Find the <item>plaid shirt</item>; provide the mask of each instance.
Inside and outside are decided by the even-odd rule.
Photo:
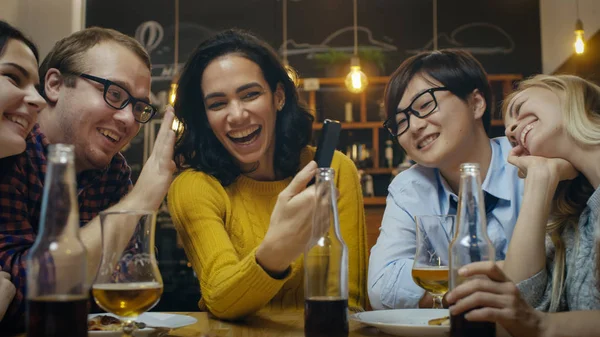
[[[26,151],[19,155],[0,160],[0,269],[11,274],[11,280],[17,288],[17,292],[4,318],[0,329],[22,327],[25,310],[26,269],[25,264],[26,255],[33,244],[39,229],[43,184],[47,166],[46,154],[49,142],[36,124],[27,140]],[[106,169],[85,171],[77,175],[80,226],[84,225],[94,218],[101,211],[118,202],[132,187],[130,169],[122,155],[118,152]]]

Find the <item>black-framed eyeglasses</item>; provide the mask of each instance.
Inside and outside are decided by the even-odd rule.
[[[426,90],[413,99],[413,100],[406,109],[400,110],[393,116],[387,119],[383,124],[383,125],[393,137],[397,137],[406,132],[409,128],[409,114],[421,119],[427,117],[435,111],[438,105],[434,92],[439,91],[449,91],[449,89],[445,87],[435,87]]]
[[[83,78],[102,84],[104,86],[104,90],[103,94],[105,102],[110,106],[118,110],[121,110],[131,103],[133,108],[132,109],[135,120],[140,123],[147,123],[157,113],[157,108],[145,101],[134,97],[124,88],[118,84],[106,79],[83,73],[77,75]]]

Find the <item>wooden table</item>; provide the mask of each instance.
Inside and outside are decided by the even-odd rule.
[[[173,314],[179,314],[191,316],[198,320],[195,324],[172,330],[166,337],[276,337],[304,337],[304,324],[303,311],[296,312],[273,312],[257,314],[248,318],[244,321],[240,322],[231,322],[221,321],[206,312],[173,312]],[[367,337],[371,336],[380,337],[392,337],[394,336],[379,331],[378,329],[350,320],[349,325],[350,332],[348,337]],[[499,337],[512,337],[499,324],[495,333]],[[449,333],[445,332],[435,337],[448,337]]]
[[[177,337],[267,337],[271,336],[286,337],[304,337],[304,319],[302,310],[295,312],[274,312],[262,313],[254,315],[241,322],[229,322],[218,320],[211,315],[205,312],[177,312],[177,314],[188,315],[197,319],[195,324],[172,330],[168,336]],[[360,323],[350,320],[350,332],[349,337],[376,336],[378,337],[391,336],[380,332],[374,328],[366,326]]]
[[[166,335],[161,335],[164,337],[272,337],[304,337],[304,320],[302,311],[295,312],[274,312],[256,314],[243,321],[237,322],[222,321],[205,312],[172,312],[172,314],[179,314],[191,316],[198,320],[195,324],[172,330]],[[379,331],[375,328],[366,326],[360,323],[350,320],[350,330],[349,337],[367,337],[371,336],[380,337],[387,337],[392,336]],[[13,337],[25,337],[25,334],[20,334]]]

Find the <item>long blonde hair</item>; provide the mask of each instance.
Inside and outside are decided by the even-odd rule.
[[[599,256],[600,254],[600,216],[597,220],[595,231],[596,251]],[[600,291],[600,257],[597,257],[596,262],[596,286],[599,291]]]
[[[520,92],[533,87],[543,88],[552,91],[560,98],[563,121],[566,133],[580,146],[585,147],[600,145],[600,87],[579,77],[571,75],[538,75],[521,82],[516,90],[507,97],[503,104],[503,111],[506,115],[509,102]],[[554,266],[550,311],[557,311],[564,286],[566,250],[561,234],[569,226],[577,230],[579,218],[586,205],[587,201],[595,190],[583,174],[573,180],[559,183],[551,205],[550,217],[546,229],[555,247]],[[595,265],[600,267],[600,251]]]

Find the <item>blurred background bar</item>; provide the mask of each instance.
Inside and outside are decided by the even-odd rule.
[[[352,158],[360,171],[364,194],[369,247],[375,243],[384,208],[388,185],[396,174],[412,164],[395,142],[385,142],[391,139],[381,124],[385,117],[383,93],[389,76],[404,59],[424,50],[451,48],[466,48],[482,63],[489,75],[496,102],[490,136],[501,136],[504,132],[499,106],[503,98],[519,79],[538,73],[572,73],[600,83],[600,0],[460,0],[448,1],[426,0],[358,0],[355,13],[352,0],[286,0],[285,7],[283,0],[231,0],[209,1],[184,0],[1,0],[0,18],[20,28],[39,44],[42,59],[57,40],[87,26],[110,27],[137,38],[151,55],[153,63],[153,103],[163,106],[169,101],[170,90],[187,58],[202,40],[223,29],[235,27],[251,30],[269,42],[299,75],[298,87],[300,95],[315,112],[314,139],[318,139],[323,118],[342,120],[343,126],[338,149]],[[163,276],[164,294],[155,311],[196,311],[199,297],[199,282],[186,257],[164,204],[158,212],[156,241],[160,269]],[[151,149],[160,124],[160,115],[146,125],[122,152],[132,168],[134,181]],[[358,93],[350,93],[345,83],[353,55],[359,58],[361,70],[367,77],[368,85]],[[582,36],[583,53],[577,54],[574,47],[576,36]]]

